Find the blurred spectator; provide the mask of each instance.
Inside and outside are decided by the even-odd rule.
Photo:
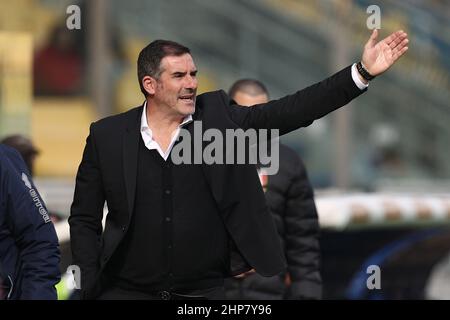
[[[1,267],[0,280],[0,299],[27,299],[52,300],[57,298],[55,286],[60,279],[59,263],[60,259],[60,254],[57,235],[49,216],[44,203],[35,187],[24,162],[16,150],[4,145],[0,144],[0,263]]]
[[[36,158],[39,153],[39,151],[34,145],[30,139],[21,135],[17,134],[15,135],[7,136],[0,142],[13,148],[17,150],[20,154],[25,162],[28,169],[32,177],[34,173],[34,162]]]
[[[93,59],[93,51],[91,37],[95,28],[90,17],[92,8],[91,2],[85,1],[76,1],[83,15],[81,29],[68,30],[65,19],[58,22],[50,33],[49,41],[44,47],[36,52],[34,59],[34,91],[36,96],[54,96],[81,95],[90,94],[90,88],[95,85],[91,77],[92,71],[92,63],[96,63]],[[122,73],[126,59],[125,53],[120,35],[114,19],[109,18],[106,12],[106,31],[104,41],[106,45],[106,50],[100,59],[106,66],[106,76],[110,82],[109,88],[113,93],[116,82]]]
[[[70,95],[79,94],[82,88],[83,64],[83,59],[81,49],[77,42],[76,31],[69,30],[64,26],[57,26],[52,32],[49,43],[36,53],[34,60],[34,89],[36,95]]]
[[[387,123],[377,123],[372,129],[370,133],[370,139],[375,148],[373,158],[373,164],[377,174],[383,177],[401,177],[406,175],[406,167],[405,162],[400,153],[400,135],[398,131],[394,126]]]
[[[300,157],[291,149],[280,143],[279,156],[280,167],[277,174],[268,176],[264,174],[264,168],[260,166],[259,171],[260,180],[264,190],[267,203],[276,224],[278,233],[284,249],[287,261],[287,271],[273,277],[264,277],[255,273],[249,273],[225,281],[226,297],[230,299],[261,299],[265,300],[288,299],[320,299],[322,294],[322,282],[319,269],[320,259],[320,253],[318,237],[319,233],[319,226],[313,191],[307,175],[306,169]],[[268,91],[261,82],[251,79],[242,79],[233,84],[229,93],[230,97],[239,104],[245,106],[251,106],[269,101]]]
[[[15,134],[17,135],[13,135],[5,137],[0,143],[2,143],[17,150],[19,152],[23,159],[31,176],[35,175],[34,174],[34,163],[38,154],[39,154],[39,150],[38,150],[30,139],[20,134]],[[61,214],[53,211],[49,211],[49,215],[53,223],[60,221],[65,217]]]

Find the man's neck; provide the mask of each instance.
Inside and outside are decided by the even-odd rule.
[[[159,106],[153,103],[150,103],[147,99],[147,108],[146,113],[147,119],[147,123],[149,127],[152,131],[163,132],[171,132],[177,128],[181,124],[185,117],[182,115],[178,115],[171,113],[167,113],[167,107],[163,106]]]

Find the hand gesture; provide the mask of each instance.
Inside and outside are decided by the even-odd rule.
[[[409,41],[405,32],[401,30],[393,33],[384,39],[378,42],[376,41],[378,36],[378,30],[374,29],[373,33],[364,48],[362,59],[362,63],[371,75],[376,76],[384,72],[394,64],[408,49],[407,45]]]

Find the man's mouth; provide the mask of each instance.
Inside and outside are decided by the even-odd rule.
[[[182,101],[193,102],[195,97],[195,95],[194,94],[190,94],[188,95],[184,95],[179,97],[179,99],[184,100]]]

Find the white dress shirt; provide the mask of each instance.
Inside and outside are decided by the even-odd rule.
[[[147,149],[151,150],[156,149],[162,158],[166,161],[179,135],[181,127],[193,121],[192,115],[189,115],[184,118],[182,122],[172,134],[171,141],[165,153],[160,146],[153,138],[152,130],[150,129],[148,125],[146,112],[147,106],[147,102],[145,101],[143,110],[141,118],[141,126],[140,130],[143,141]]]
[[[362,90],[368,87],[369,84],[367,83],[368,84],[363,83],[361,79],[359,78],[358,73],[357,67],[355,62],[352,66],[351,70],[352,78],[355,83],[360,90]]]

